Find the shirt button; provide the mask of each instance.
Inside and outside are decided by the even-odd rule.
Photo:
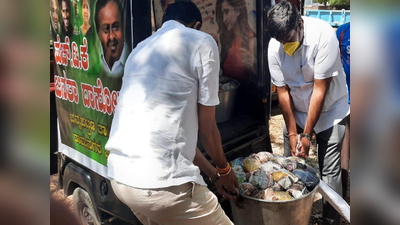
[[[151,196],[152,194],[152,192],[150,190],[147,192],[148,196]]]

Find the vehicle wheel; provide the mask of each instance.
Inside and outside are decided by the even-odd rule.
[[[80,219],[84,225],[100,225],[100,223],[92,202],[88,193],[83,189],[78,187],[74,190],[73,195],[73,202],[74,210],[77,212]]]

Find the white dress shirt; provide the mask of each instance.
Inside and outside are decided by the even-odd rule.
[[[312,93],[314,86],[314,79],[325,79],[333,77],[332,81],[326,95],[321,115],[314,129],[317,134],[337,124],[350,113],[350,108],[347,101],[348,93],[345,74],[342,67],[338,42],[335,32],[331,26],[324,21],[318,19],[306,17],[302,17],[304,24],[304,37],[303,42],[291,57],[284,52],[282,44],[272,37],[269,43],[268,55],[269,67],[273,84],[279,87],[288,85],[294,106],[294,111],[296,122],[300,127],[304,128],[307,118]]]
[[[218,94],[219,55],[217,46],[213,38],[208,34],[187,27],[173,20],[164,23],[162,27],[150,37],[138,44],[127,59],[122,85],[108,141],[105,147],[110,153],[108,160],[108,174],[110,178],[127,185],[138,188],[159,188],[180,185],[191,181],[206,186],[198,167],[192,163],[195,156],[198,133],[198,103],[208,106],[214,106],[219,104]]]

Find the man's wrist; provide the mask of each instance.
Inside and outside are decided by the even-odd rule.
[[[229,163],[225,160],[220,162],[215,162],[216,167],[219,171],[219,169],[223,169],[229,166]]]
[[[303,137],[306,138],[311,142],[312,138],[312,136],[306,133],[301,133],[300,136],[302,139]]]
[[[219,180],[220,176],[219,172],[217,170],[214,176],[215,177],[209,177],[209,181],[213,184],[217,181]]]
[[[222,168],[218,167],[218,166],[216,167],[218,172],[220,175],[223,174],[224,174],[231,170],[230,165],[229,163],[226,163],[226,166]]]

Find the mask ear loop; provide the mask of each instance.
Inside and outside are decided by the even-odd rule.
[[[299,29],[298,34],[300,45],[304,44],[303,43],[304,37],[304,31],[303,33],[303,37],[300,36],[300,32],[302,28],[304,29],[304,22],[302,18],[300,16],[300,18],[303,23],[303,28],[302,26],[301,28],[301,23],[300,21],[298,22],[295,30],[297,31],[297,29]]]

